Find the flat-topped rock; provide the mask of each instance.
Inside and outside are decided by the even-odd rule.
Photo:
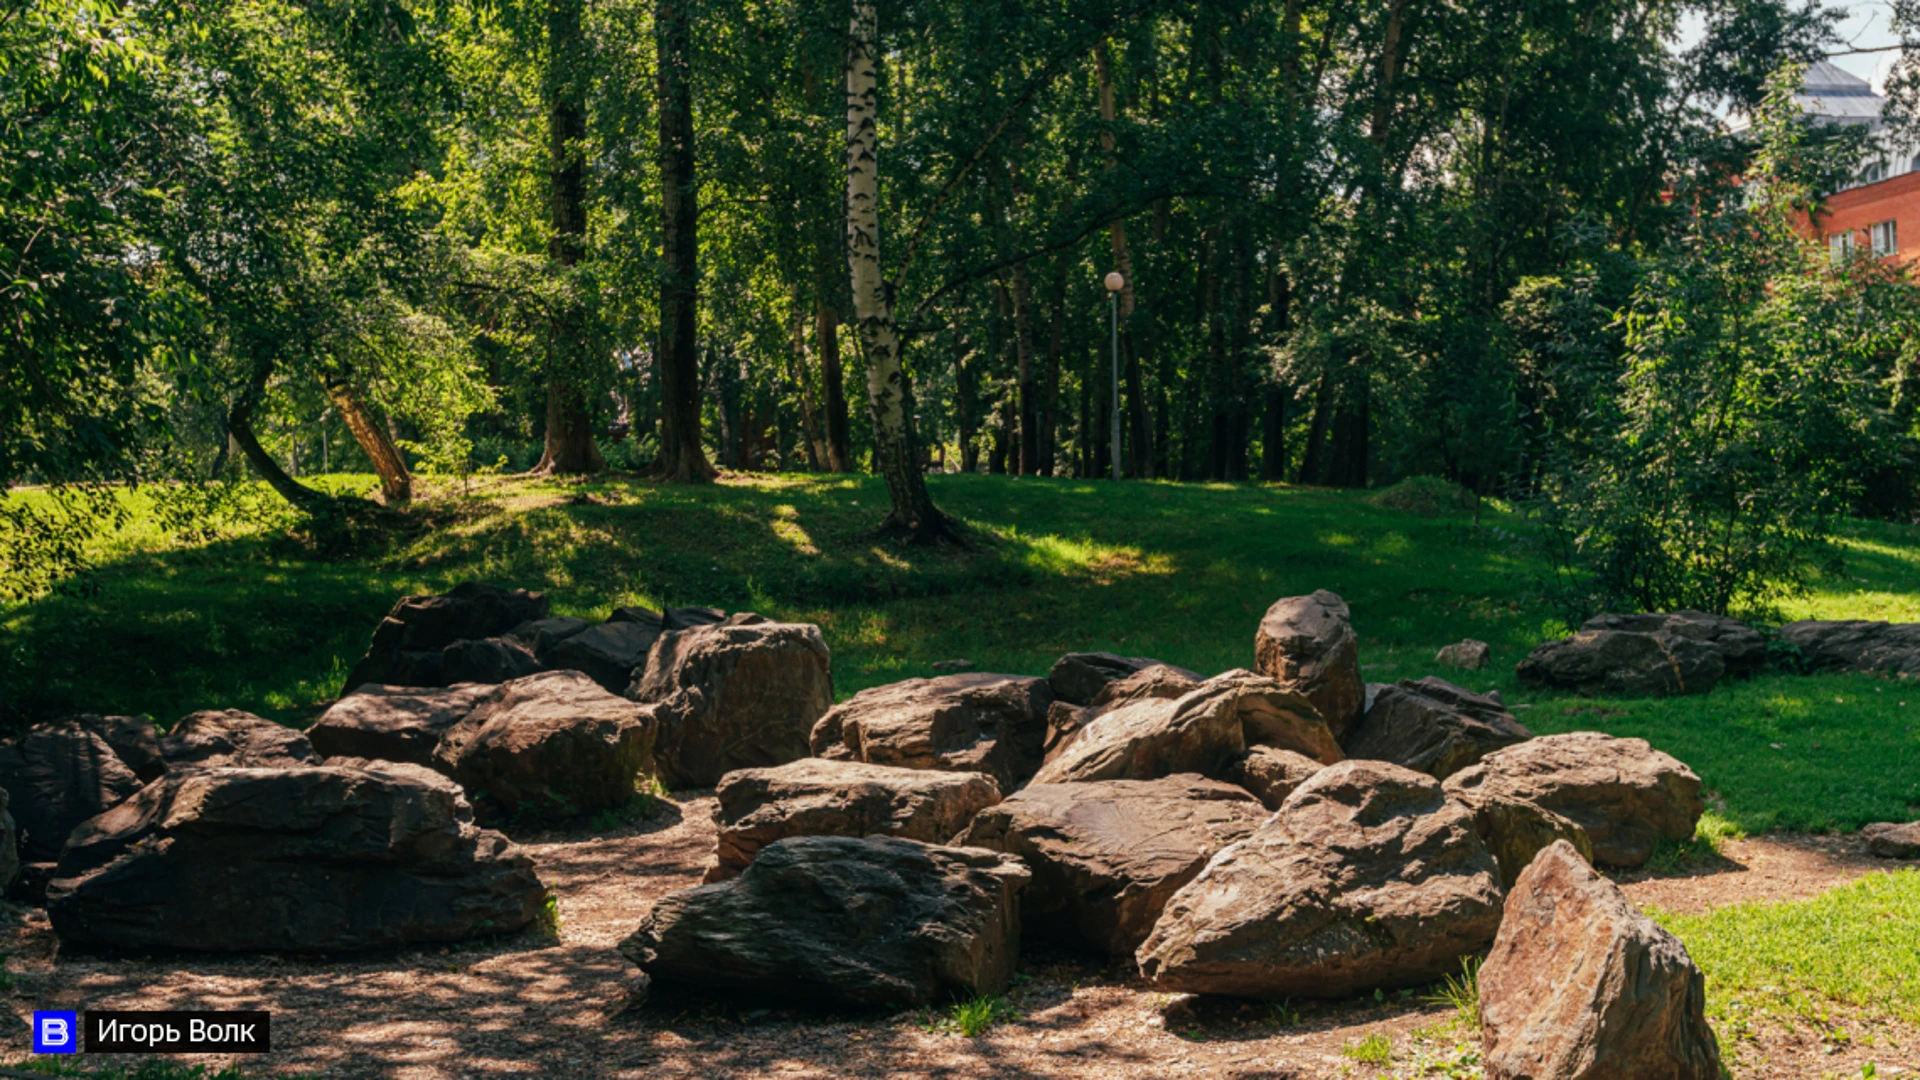
[[[1725,677],[1747,677],[1763,671],[1767,663],[1767,642],[1764,634],[1738,619],[1691,610],[1681,610],[1667,613],[1625,614],[1602,614],[1587,620],[1580,628],[1584,631],[1602,630],[1665,634],[1689,639],[1710,648],[1721,656]]]
[[[578,671],[552,671],[509,682],[444,733],[435,751],[434,765],[473,795],[510,814],[525,805],[554,816],[586,815],[623,806],[635,796],[637,778],[651,771],[655,721],[651,710],[609,693]]]
[[[345,756],[432,765],[436,748],[445,732],[498,692],[494,685],[462,684],[444,688],[361,686],[329,707],[305,733],[317,753],[326,757]]]
[[[1531,731],[1517,721],[1496,697],[1478,694],[1433,676],[1415,680],[1404,680],[1379,690],[1360,723],[1348,735],[1345,746],[1350,757],[1389,761],[1443,779],[1481,760],[1488,753],[1533,737]]]
[[[532,651],[517,639],[509,637],[458,640],[442,649],[439,682],[450,685],[464,683],[497,684],[536,673],[544,668]]]
[[[979,849],[934,846],[893,838],[795,837],[769,844],[737,878],[671,893],[659,900],[619,950],[656,984],[679,984],[810,1005],[833,1004],[886,1008],[921,1007],[950,999],[967,999],[1004,990],[1013,973],[1021,934],[1017,897],[1030,875],[1015,857]]]
[[[1112,955],[1130,957],[1150,932],[1170,896],[1196,875],[1219,848],[1250,835],[1268,814],[1245,790],[1185,773],[1160,779],[1031,785],[978,814],[955,844],[988,848],[1018,856],[1035,875],[1021,904],[1026,930]]]
[[[1621,698],[1674,696],[1709,692],[1725,674],[1725,660],[1718,648],[1691,637],[1668,633],[1602,629],[1581,631],[1570,637],[1538,645],[1515,668],[1522,685],[1572,692],[1580,695]]]
[[[1801,620],[1780,627],[1780,638],[1800,651],[1809,666],[1821,671],[1847,671],[1894,675],[1920,676],[1920,623],[1894,623],[1860,620]]]
[[[1186,670],[1162,664],[1154,664],[1105,684],[1087,705],[1082,706],[1057,698],[1049,706],[1043,760],[1050,761],[1060,754],[1086,724],[1106,713],[1142,700],[1177,698],[1200,686],[1199,678]]]
[[[723,777],[717,791],[715,860],[704,879],[710,882],[733,878],[768,844],[792,836],[864,836],[877,834],[935,844],[945,843],[967,827],[979,811],[1000,801],[1000,791],[991,777],[981,774],[902,768],[858,762],[804,759],[776,767],[733,771]]]
[[[1046,715],[1052,700],[1047,681],[1033,677],[988,673],[963,673],[927,679],[911,679],[861,691],[822,716],[810,735],[814,754],[907,768],[986,773],[1006,793],[1025,781],[1040,766]]]
[[[1349,608],[1337,594],[1319,589],[1310,595],[1281,598],[1270,607],[1260,623],[1255,642],[1255,670],[1304,695],[1322,716],[1336,740],[1341,740],[1363,712],[1364,692],[1357,657],[1357,637],[1352,628]]]
[[[159,739],[159,747],[170,771],[185,767],[291,767],[318,763],[319,756],[304,733],[244,711],[231,709],[194,712],[181,720],[166,736]]]

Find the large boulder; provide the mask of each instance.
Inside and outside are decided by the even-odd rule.
[[[1194,880],[1175,894],[1137,956],[1142,974],[1159,989],[1279,1000],[1292,997],[1340,997],[1372,989],[1418,985],[1456,970],[1461,959],[1486,947],[1499,927],[1501,893],[1496,865],[1474,830],[1470,811],[1446,796],[1432,777],[1384,762],[1351,760],[1326,768],[1302,785],[1252,836],[1219,852]]]
[[[1861,830],[1861,836],[1867,843],[1869,853],[1877,857],[1904,860],[1920,859],[1920,822],[1904,823],[1877,823],[1866,826]]]
[[[1297,752],[1324,764],[1334,764],[1347,757],[1326,721],[1308,698],[1277,680],[1242,669],[1234,669],[1209,679],[1204,685],[1214,687],[1231,687],[1234,694],[1234,706],[1242,727],[1244,741],[1249,746],[1265,746]]]
[[[1047,679],[1053,698],[1080,707],[1098,704],[1096,700],[1109,684],[1126,679],[1148,669],[1159,668],[1198,682],[1196,673],[1145,657],[1127,657],[1105,652],[1065,653],[1051,668]]]
[[[170,771],[185,767],[289,767],[318,763],[319,756],[304,733],[247,712],[229,709],[194,712],[181,720],[158,744]]]
[[[0,745],[0,787],[7,791],[9,811],[19,827],[21,856],[30,863],[56,860],[74,827],[134,795],[143,786],[137,775],[114,753],[107,741],[74,720],[37,725],[18,738]]]
[[[1336,740],[1343,740],[1349,728],[1360,718],[1365,701],[1357,654],[1357,637],[1352,628],[1348,606],[1337,594],[1319,589],[1310,595],[1281,598],[1270,607],[1260,623],[1255,640],[1255,671],[1279,681],[1308,698],[1326,722]]]
[[[817,626],[811,624],[775,623],[744,612],[717,623],[664,632],[653,646],[644,669],[626,693],[636,701],[655,705],[660,727],[655,752],[660,778],[671,787],[710,787],[734,769],[773,766],[808,756],[808,734],[833,703],[829,652]]]
[[[1493,804],[1524,804],[1574,822],[1590,839],[1595,862],[1630,869],[1644,864],[1660,841],[1681,842],[1691,838],[1703,809],[1700,779],[1685,765],[1636,738],[1617,738],[1594,731],[1538,737],[1488,754],[1481,762],[1447,778],[1446,792],[1479,812]],[[1495,831],[1489,842],[1495,850],[1515,851],[1515,843],[1498,835],[1499,821],[1526,822],[1525,816],[1483,816]]]
[[[1589,619],[1579,628],[1584,631],[1607,630],[1665,634],[1688,639],[1711,648],[1721,656],[1725,677],[1746,677],[1759,673],[1767,665],[1767,639],[1761,632],[1736,619],[1692,610],[1682,610],[1668,613],[1626,614],[1602,614]]]
[[[349,673],[341,692],[370,683],[390,685],[444,685],[440,658],[445,647],[459,640],[498,637],[527,622],[547,618],[550,604],[545,594],[518,589],[509,590],[486,583],[465,582],[443,595],[403,597],[375,629],[368,651]]]
[[[541,911],[546,893],[529,859],[501,837],[462,820],[457,788],[395,771],[307,766],[286,768],[209,768],[173,772],[74,832],[47,889],[48,916],[64,947],[245,951],[336,952],[459,940],[505,933],[526,926]]]
[[[1235,682],[1208,682],[1178,699],[1146,699],[1110,712],[1089,723],[1058,757],[1044,765],[1033,777],[1034,782],[1051,784],[1126,779],[1149,780],[1181,773],[1215,774],[1246,748],[1239,703],[1243,687]]]
[[[1657,697],[1704,693],[1712,689],[1725,674],[1725,660],[1717,648],[1694,638],[1669,633],[1590,629],[1536,647],[1515,668],[1522,685],[1604,697]]]
[[[1088,723],[1106,713],[1142,700],[1177,698],[1196,688],[1200,681],[1196,675],[1183,669],[1157,663],[1108,682],[1097,691],[1089,703],[1081,706],[1057,697],[1049,706],[1043,760],[1049,761],[1058,756]],[[1089,654],[1069,654],[1067,659]],[[1054,687],[1054,680],[1049,678],[1049,688]]]
[[[1269,810],[1277,810],[1296,789],[1327,766],[1320,762],[1294,751],[1265,746],[1250,746],[1243,754],[1231,759],[1220,774],[1220,778],[1249,792]]]
[[[771,768],[739,770],[726,774],[717,789],[715,861],[704,879],[710,882],[734,877],[767,845],[786,837],[825,835],[858,837],[877,834],[936,844],[944,843],[963,830],[979,811],[1000,801],[1000,790],[992,778],[982,773],[949,772],[810,758]]]
[[[511,637],[458,640],[442,649],[439,680],[448,685],[465,683],[498,684],[539,672],[543,666],[532,651],[519,640]]]
[[[553,650],[563,641],[592,627],[592,623],[585,619],[566,616],[551,616],[526,622],[515,627],[504,636],[529,650],[543,668],[549,666]],[[658,617],[654,616],[657,630]]]
[[[1474,813],[1475,828],[1500,867],[1502,887],[1510,890],[1520,875],[1544,849],[1558,842],[1569,843],[1585,860],[1593,861],[1593,842],[1585,830],[1569,818],[1528,802],[1491,799],[1466,799]]]
[[[1170,896],[1195,876],[1218,849],[1249,836],[1267,816],[1266,810],[1242,789],[1190,774],[1155,779],[1031,785],[979,814],[954,843],[1016,854],[1033,871],[1033,880],[1021,902],[1025,931],[1065,940],[1115,956],[1130,957],[1148,935]]]
[[[324,757],[345,756],[432,765],[436,748],[445,732],[498,692],[494,685],[465,684],[442,688],[393,687],[376,685],[361,686],[326,709],[306,733],[315,751]]]
[[[1864,620],[1804,620],[1786,624],[1779,629],[1782,640],[1799,650],[1806,662],[1817,670],[1920,676],[1920,623],[1899,624]]]
[[[824,714],[811,731],[811,748],[816,755],[908,768],[987,773],[1005,793],[1025,781],[1041,764],[1045,717],[1052,700],[1047,681],[1034,677],[987,673],[964,673],[924,679],[916,678],[861,691]]]
[[[896,838],[794,837],[771,844],[735,879],[672,893],[660,900],[619,950],[656,983],[679,984],[804,1003],[894,1008],[970,998],[1003,990],[1014,972],[1020,932],[1017,896],[1030,877],[1016,858],[986,850],[933,846]]]
[[[1344,746],[1350,757],[1389,761],[1443,780],[1495,750],[1532,738],[1532,732],[1518,722],[1495,696],[1477,694],[1439,678],[1427,677],[1382,687],[1358,726],[1349,733]]]
[[[472,794],[511,814],[524,806],[552,816],[584,815],[623,806],[635,796],[637,778],[651,769],[656,724],[651,710],[609,693],[579,672],[553,670],[504,684],[498,692],[446,731],[435,751],[435,765]]]
[[[622,693],[633,683],[636,670],[646,663],[651,649],[662,633],[661,628],[629,619],[606,622],[572,635],[557,644],[549,654],[548,667],[580,671],[611,692]]]
[[[1477,974],[1484,1068],[1488,1080],[1714,1080],[1722,1076],[1717,1041],[1704,1016],[1705,979],[1679,940],[1634,908],[1617,886],[1595,872],[1571,845],[1561,841],[1544,850],[1518,879],[1507,899],[1497,939]]]
[[[158,732],[150,716],[79,714],[67,718],[102,738],[120,759],[144,782],[149,782],[166,771],[167,765],[161,750]]]

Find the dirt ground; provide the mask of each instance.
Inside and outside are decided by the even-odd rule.
[[[1153,992],[1127,970],[1030,947],[1010,999],[1020,1016],[976,1039],[931,1030],[924,1014],[809,1013],[658,994],[641,1009],[623,1010],[632,973],[615,948],[659,896],[697,883],[713,840],[711,795],[684,792],[645,819],[602,836],[521,836],[559,897],[560,942],[526,936],[488,944],[358,958],[138,958],[58,957],[43,911],[20,908],[6,947],[16,1009],[264,1009],[273,1013],[272,1054],[195,1062],[240,1064],[249,1074],[444,1080],[521,1076],[564,1078],[938,1078],[981,1077],[1290,1080],[1386,1075],[1343,1054],[1341,1049],[1377,1032],[1388,1035],[1405,1062],[1419,1029],[1436,1052],[1460,1037],[1440,1030],[1453,1014],[1412,994],[1284,1009],[1253,1003],[1205,1001]],[[1878,869],[1853,840],[1770,836],[1730,842],[1720,863],[1675,876],[1634,875],[1623,880],[1635,902],[1679,910],[1809,896]],[[1732,1056],[1738,1080],[1860,1076],[1861,1062],[1875,1060],[1882,1077],[1920,1073],[1920,1032],[1856,1020],[1851,1041],[1839,1044],[1811,1030],[1764,1031],[1739,1041]]]

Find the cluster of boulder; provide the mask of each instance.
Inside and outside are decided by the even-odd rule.
[[[665,896],[620,947],[650,985],[677,985],[818,1003],[915,1005],[1003,989],[1025,936],[1132,962],[1150,984],[1166,990],[1272,999],[1330,997],[1430,982],[1492,946],[1501,961],[1483,981],[1503,1004],[1498,1048],[1510,1076],[1574,1075],[1527,1070],[1595,1049],[1647,1066],[1644,1075],[1717,1076],[1717,1049],[1703,1017],[1699,975],[1678,944],[1633,909],[1590,865],[1640,866],[1660,840],[1688,839],[1702,810],[1700,781],[1682,764],[1639,741],[1591,733],[1535,738],[1499,701],[1433,678],[1382,686],[1362,682],[1347,605],[1325,591],[1276,602],[1257,631],[1253,667],[1208,678],[1149,659],[1098,653],[1063,656],[1046,678],[981,673],[917,679],[863,691],[821,716],[810,736],[811,757],[727,774],[717,786],[717,846],[704,884]],[[1584,1015],[1588,1039],[1549,1047],[1540,1025]],[[1612,1047],[1621,1017],[1637,1034],[1656,1028],[1673,1039]],[[1553,995],[1526,989],[1537,978],[1557,979]]]

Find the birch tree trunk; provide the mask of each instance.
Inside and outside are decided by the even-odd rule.
[[[855,320],[866,357],[869,404],[873,425],[874,465],[887,484],[892,509],[883,527],[918,543],[959,538],[954,525],[932,504],[918,460],[908,401],[909,392],[890,290],[882,271],[879,240],[876,39],[878,34],[876,0],[854,0],[849,35],[846,72],[847,131],[846,150],[846,245]]]
[[[688,0],[656,0],[654,22],[659,130],[658,150],[662,188],[662,262],[659,345],[663,414],[660,450],[654,471],[659,480],[678,483],[708,483],[718,475],[702,445],[697,332],[698,282],[697,215]]]

